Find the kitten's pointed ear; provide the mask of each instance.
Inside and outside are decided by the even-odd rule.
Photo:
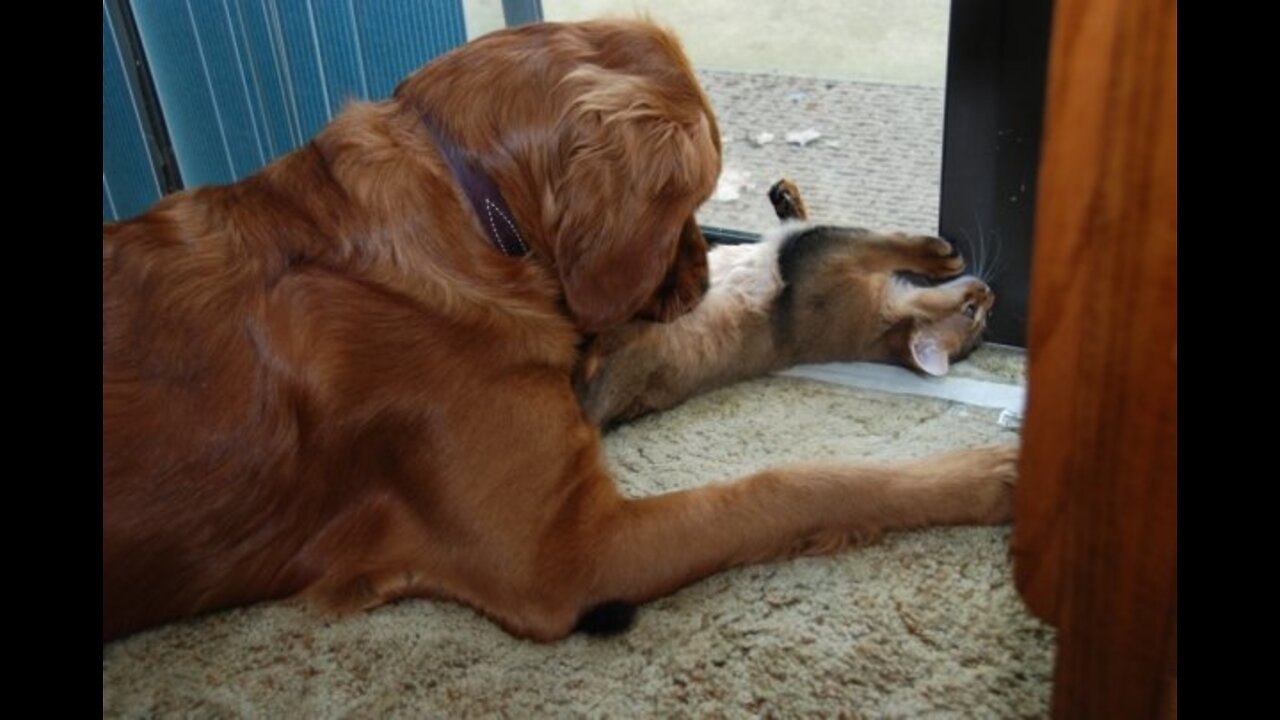
[[[949,369],[949,355],[936,336],[925,329],[918,328],[912,331],[909,343],[909,362],[917,369],[930,375],[940,377],[946,375]]]

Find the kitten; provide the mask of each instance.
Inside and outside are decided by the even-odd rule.
[[[587,416],[603,426],[676,405],[694,394],[797,364],[860,360],[895,362],[930,375],[945,375],[951,361],[964,357],[978,345],[995,297],[989,287],[976,277],[961,275],[965,261],[945,239],[810,224],[803,200],[793,182],[782,180],[768,194],[783,225],[755,244],[718,246],[709,253],[711,288],[695,310],[671,323],[634,322],[595,338],[587,349],[577,379],[578,393]]]

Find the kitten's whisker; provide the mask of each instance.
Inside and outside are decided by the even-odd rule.
[[[977,262],[977,270],[976,275],[981,278],[984,276],[987,266],[987,250],[986,243],[981,221],[978,215],[976,208],[973,211],[975,226],[978,235],[979,243],[979,248]]]
[[[945,238],[952,242],[952,243],[960,257],[965,260],[966,269],[974,266],[973,249],[973,245],[966,235],[962,234],[958,234],[953,238]]]
[[[1001,257],[1002,243],[998,234],[992,238],[996,249],[995,250],[990,269],[990,277],[993,278],[1003,270],[1001,266]]]

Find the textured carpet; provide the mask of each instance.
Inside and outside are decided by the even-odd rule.
[[[444,602],[410,601],[342,619],[322,618],[280,603],[233,611],[141,634],[103,647],[103,716],[412,717],[744,717],[765,716],[928,717],[1022,717],[1047,715],[1053,650],[1053,632],[1027,615],[1013,587],[1008,556],[1009,527],[944,529],[889,535],[878,544],[823,558],[808,558],[730,570],[642,608],[631,632],[608,640],[577,636],[550,646],[516,640],[465,608]],[[606,441],[619,482],[632,494],[641,495],[723,479],[782,462],[825,459],[909,457],[952,447],[1017,440],[996,423],[997,412],[923,398],[900,397],[788,378],[766,378],[696,398],[679,409],[618,429]]]

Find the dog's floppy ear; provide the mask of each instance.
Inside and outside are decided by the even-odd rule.
[[[711,192],[721,167],[715,128],[700,91],[690,78],[673,77],[668,79],[634,76],[588,65],[569,74],[561,86],[572,94],[560,123],[561,175],[554,192],[558,212],[553,250],[568,306],[584,332],[600,332],[630,319],[645,305],[676,261],[682,229],[696,208]]]

